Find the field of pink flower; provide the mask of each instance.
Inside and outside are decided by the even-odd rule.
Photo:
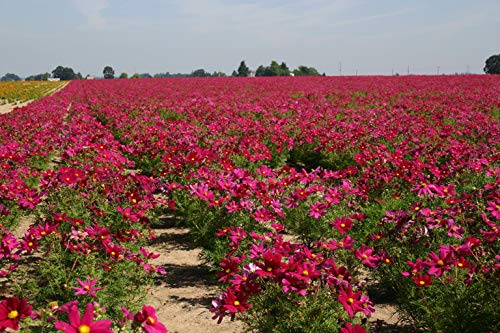
[[[0,117],[0,241],[1,277],[0,328],[37,332],[167,332],[153,308],[143,304],[146,291],[158,275],[170,273],[151,263],[158,255],[145,249],[165,215],[176,215],[181,226],[189,228],[191,244],[203,248],[202,257],[213,269],[213,280],[220,282],[221,295],[211,302],[215,321],[239,318],[254,332],[366,332],[379,295],[386,295],[397,307],[399,316],[418,330],[441,332],[499,332],[500,274],[499,236],[500,202],[500,78],[491,75],[457,76],[161,79],[74,81],[57,93]],[[15,237],[27,219],[32,224]]]

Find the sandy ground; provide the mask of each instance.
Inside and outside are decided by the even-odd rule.
[[[208,268],[198,257],[202,249],[193,247],[189,242],[188,229],[172,227],[154,230],[158,236],[149,247],[150,251],[162,254],[159,258],[155,259],[154,264],[163,265],[167,273],[164,277],[158,279],[156,285],[152,287],[148,295],[147,304],[154,306],[157,310],[158,319],[165,324],[169,332],[176,333],[190,333],[194,332],[205,333],[235,333],[245,331],[242,322],[225,320],[219,325],[212,318],[212,313],[208,310],[211,306],[211,300],[217,297],[218,289]]]

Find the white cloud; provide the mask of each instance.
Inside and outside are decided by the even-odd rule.
[[[105,18],[101,12],[109,6],[109,0],[73,0],[78,11],[84,16],[87,21],[87,26],[94,29],[101,29],[107,27],[107,22]]]

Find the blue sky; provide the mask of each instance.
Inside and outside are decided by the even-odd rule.
[[[273,60],[284,61],[292,68],[302,65],[312,66],[330,75],[338,75],[341,62],[342,75],[377,74],[406,73],[409,65],[411,73],[435,74],[439,65],[440,73],[470,72],[481,73],[486,57],[500,53],[500,0],[456,1],[322,0],[255,0],[39,0],[0,0],[0,76],[7,72],[14,72],[21,76],[50,71],[58,65],[70,66],[83,74],[102,75],[103,66],[111,65],[117,73],[124,72],[132,73],[187,72],[200,68],[231,73],[243,58],[252,70],[262,64],[267,65]]]

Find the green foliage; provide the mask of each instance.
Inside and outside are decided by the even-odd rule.
[[[192,77],[210,77],[211,75],[211,74],[203,69],[195,69],[191,74]]]
[[[262,66],[263,65],[259,66],[256,72],[256,76],[290,76],[291,73],[289,69],[286,64],[287,63],[282,62],[280,66],[277,62],[273,60],[270,65],[271,66],[266,67]]]
[[[483,69],[486,74],[500,74],[500,54],[496,55],[491,56],[486,60],[484,69]]]
[[[58,78],[61,80],[72,80],[77,79],[79,78],[72,68],[68,67],[58,66],[52,71],[52,75],[54,78]]]
[[[296,69],[292,73],[296,76],[320,76],[321,74],[313,67],[309,67],[301,65]]]
[[[250,69],[248,67],[245,63],[245,61],[241,61],[241,62],[237,70],[237,76],[240,77],[248,77],[250,73]]]
[[[125,72],[124,72],[120,74],[119,78],[122,79],[127,79],[128,78],[128,74]]]
[[[114,69],[110,66],[105,66],[103,70],[103,74],[105,79],[113,79],[115,74]]]
[[[24,79],[27,81],[47,81],[50,76],[50,74],[48,73],[43,73],[41,74],[37,74],[29,76]]]
[[[333,298],[328,289],[324,288],[318,289],[314,294],[305,297],[294,293],[284,293],[279,286],[274,282],[268,281],[260,286],[266,291],[251,297],[249,301],[253,306],[243,314],[243,320],[251,330],[264,333],[304,333],[327,332],[338,332],[341,327],[342,320],[345,314],[341,304]]]
[[[20,81],[21,79],[20,77],[15,74],[11,73],[6,73],[1,79],[0,77],[0,81],[4,82],[13,81]]]

